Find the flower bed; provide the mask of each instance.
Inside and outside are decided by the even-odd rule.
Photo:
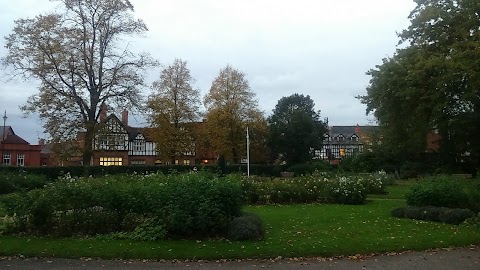
[[[9,231],[41,235],[50,234],[62,236],[103,234],[114,232],[133,232],[136,238],[147,239],[151,238],[213,236],[225,233],[232,219],[239,216],[242,204],[242,196],[238,176],[231,175],[221,179],[209,174],[195,173],[164,176],[160,174],[128,176],[111,176],[100,178],[72,178],[67,176],[55,183],[50,184],[43,189],[34,190],[26,193],[15,193],[0,197],[0,201],[5,207],[5,211],[9,218]]]
[[[316,172],[311,175],[287,179],[264,180],[260,178],[244,178],[242,182],[242,187],[244,191],[245,199],[248,204],[281,204],[304,203],[329,203],[352,204],[365,204],[367,194],[385,194],[385,188],[384,181],[386,178],[386,173],[382,172],[376,174],[339,176],[340,175],[329,175],[320,172]]]

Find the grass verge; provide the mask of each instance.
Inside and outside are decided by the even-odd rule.
[[[416,180],[397,180],[394,185],[390,185],[386,186],[386,188],[387,194],[381,195],[373,194],[369,194],[367,198],[391,199],[396,200],[403,200],[405,199],[405,195],[411,188],[413,186],[416,184]]]
[[[73,258],[86,257],[136,259],[203,259],[270,258],[279,256],[288,257],[326,256],[378,253],[411,250],[420,250],[434,248],[480,244],[480,231],[466,227],[396,218],[390,217],[390,210],[405,205],[402,200],[383,200],[373,199],[366,205],[355,206],[335,205],[250,206],[246,208],[247,211],[256,213],[263,218],[267,229],[266,241],[232,242],[223,239],[198,241],[192,240],[169,240],[153,242],[143,242],[93,239],[61,239],[0,236],[0,256],[16,255]]]

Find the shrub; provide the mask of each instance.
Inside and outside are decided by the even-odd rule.
[[[157,218],[147,218],[143,223],[136,227],[134,231],[131,233],[129,238],[133,240],[146,241],[154,241],[162,239],[166,237],[167,231],[163,222]]]
[[[391,210],[391,215],[398,218],[406,218],[418,220],[425,220],[457,225],[463,222],[467,219],[473,217],[474,213],[466,209],[454,209],[443,207],[437,207],[427,206],[425,207],[409,206],[406,207],[398,208]]]
[[[480,229],[480,213],[478,213],[478,214],[466,219],[464,222],[465,225],[468,226],[475,227],[479,229]]]
[[[379,172],[368,174],[362,174],[361,177],[362,184],[365,188],[367,194],[385,194],[387,193],[385,188],[387,184],[391,184],[392,182],[392,178],[387,175],[384,171],[379,171]]]
[[[215,164],[210,165],[198,164],[194,165],[142,165],[120,166],[78,166],[56,167],[26,167],[0,166],[0,172],[13,174],[24,173],[31,175],[41,175],[49,181],[54,181],[58,178],[66,174],[76,177],[102,177],[108,175],[135,174],[142,175],[154,173],[168,174],[175,173],[188,173],[194,170],[212,173],[236,174],[241,173],[246,174],[248,167],[244,164],[223,165],[220,171],[219,166]],[[280,176],[280,172],[285,171],[286,166],[280,165],[256,164],[250,164],[250,171],[251,175],[274,177]],[[315,163],[310,172],[316,169],[321,169],[322,166],[329,168],[330,164],[319,165],[322,163]]]
[[[243,213],[240,217],[234,218],[230,223],[227,235],[230,240],[238,241],[251,240],[260,240],[264,239],[265,233],[262,220],[257,215],[250,213]]]
[[[449,208],[441,207],[436,207],[426,206],[428,207],[423,207],[419,208],[420,212],[421,212],[420,219],[424,220],[435,221],[441,221],[440,216],[444,213],[449,210]]]
[[[93,207],[85,209],[78,209],[66,211],[56,212],[54,214],[50,229],[52,230],[51,234],[66,237],[76,234],[85,235],[95,235],[109,233],[113,231],[118,231],[122,230],[120,217],[118,213],[114,211],[100,207]]]
[[[353,205],[365,203],[366,199],[366,190],[362,183],[362,179],[349,178],[344,176],[337,179],[337,181],[333,181],[328,184],[329,188],[331,197],[335,203],[348,204],[353,204]]]
[[[292,179],[270,179],[250,177],[242,179],[242,187],[246,203],[253,204],[279,204],[302,203],[330,203],[353,204],[363,204],[366,200],[367,192],[366,185],[370,185],[376,187],[378,192],[384,193],[384,186],[379,179],[371,175],[365,176],[344,176],[328,175],[328,173],[318,171],[310,175],[292,178]]]
[[[65,236],[80,234],[91,235],[134,230],[142,237],[149,238],[162,236],[162,230],[166,231],[165,235],[172,237],[212,236],[222,234],[226,231],[230,220],[240,215],[242,195],[238,176],[231,176],[221,179],[205,173],[167,175],[156,174],[144,176],[112,176],[96,179],[74,178],[66,177],[42,189],[20,194],[12,194],[0,197],[0,203],[4,203],[6,213],[15,220],[16,230],[21,232],[45,234],[49,228],[51,234],[59,234]]]
[[[473,183],[471,187],[467,190],[468,197],[469,203],[468,201],[469,209],[475,212],[480,212],[480,182],[477,178],[476,180],[468,180],[471,181],[476,181],[476,183]]]
[[[404,209],[404,217],[407,218],[411,219],[422,220],[422,211],[420,207],[408,207]]]
[[[468,218],[469,218],[473,217],[474,213],[469,210],[465,209],[449,209],[439,214],[439,221],[444,223],[453,224],[457,225],[463,222]]]
[[[296,164],[289,167],[288,167],[286,171],[293,172],[295,176],[298,176],[310,174],[314,172],[315,170],[315,166],[311,164]]]
[[[27,191],[35,189],[41,188],[49,182],[45,176],[41,175],[36,175],[27,173],[24,171],[19,171],[17,172],[6,172],[0,173],[0,195],[5,194],[21,191]]]
[[[406,195],[407,204],[414,206],[432,206],[454,208],[468,208],[468,195],[457,182],[450,178],[445,176],[439,176],[435,178],[422,180],[414,186],[412,188]]]
[[[404,218],[405,216],[405,207],[399,207],[401,208],[396,208],[392,210],[391,211],[391,215],[394,217],[400,218]]]

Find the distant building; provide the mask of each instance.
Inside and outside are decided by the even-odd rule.
[[[157,149],[157,145],[150,136],[155,129],[149,128],[135,127],[129,126],[128,119],[128,111],[124,110],[121,115],[121,120],[114,114],[107,115],[105,106],[100,115],[99,129],[95,135],[92,147],[93,152],[92,156],[91,165],[100,166],[152,165],[181,165],[212,164],[216,162],[216,156],[213,151],[198,149],[193,141],[194,149],[188,151],[177,157],[174,161],[170,159],[166,160],[159,157]],[[81,154],[84,143],[85,132],[80,132],[77,137],[77,141],[62,143],[62,145],[54,144],[48,144],[43,147],[43,156],[48,157],[42,160],[52,166],[63,166],[82,165],[82,158]],[[203,123],[189,123],[199,128]]]
[[[351,157],[363,152],[364,150],[369,149],[372,144],[372,135],[378,130],[378,126],[360,126],[358,125],[354,126],[330,126],[328,132],[325,136],[322,149],[320,150],[315,150],[315,159],[329,160],[336,164],[341,158]]]
[[[143,129],[128,126],[128,111],[122,112],[122,122],[116,115],[110,114],[107,118],[105,114],[101,114],[100,123],[101,127],[95,136],[93,144],[93,150],[92,165],[109,166],[113,165],[117,166],[128,165],[153,165],[157,162],[156,144],[148,138],[147,134],[144,134]]]
[[[36,167],[41,166],[41,155],[42,145],[32,145],[14,133],[12,126],[5,126],[5,133],[3,128],[4,127],[0,128],[0,156],[2,157],[1,162],[1,166],[15,166]]]

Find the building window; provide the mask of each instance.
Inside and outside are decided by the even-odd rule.
[[[356,142],[360,141],[359,140],[359,137],[355,135],[352,135],[351,140],[351,141]]]
[[[9,153],[4,153],[3,156],[3,163],[1,164],[6,165],[11,165],[11,154]]]
[[[345,141],[345,137],[344,136],[340,134],[340,135],[337,136],[337,141],[341,142]]]
[[[123,164],[123,158],[121,157],[100,157],[100,166],[122,166]]]
[[[103,140],[100,141],[100,144],[99,149],[102,150],[107,150],[108,148],[108,141],[103,139]]]
[[[175,165],[178,165],[179,164],[179,160],[175,160]]]
[[[132,160],[131,163],[131,165],[144,165],[146,164],[145,160]]]
[[[22,168],[25,164],[25,155],[23,154],[17,154],[17,166],[22,166]]]
[[[190,160],[189,159],[185,159],[184,161],[184,165],[190,165]]]
[[[144,151],[144,146],[143,141],[137,140],[135,141],[134,142],[134,151],[139,152]]]

